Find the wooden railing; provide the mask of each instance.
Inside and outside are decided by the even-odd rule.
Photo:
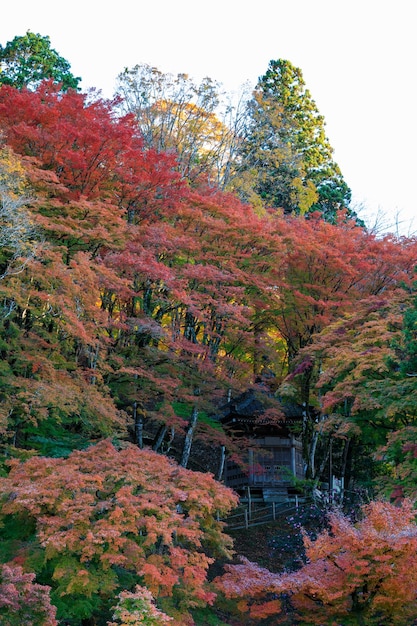
[[[233,514],[229,516],[224,520],[227,526],[226,531],[230,531],[243,529],[247,529],[251,527],[268,523],[272,521],[276,521],[281,515],[288,514],[311,503],[311,499],[295,497],[289,497],[286,501],[278,502],[272,502],[263,504],[257,503],[249,503],[245,505],[240,505]]]

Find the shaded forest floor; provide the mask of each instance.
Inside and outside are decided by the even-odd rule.
[[[233,563],[239,563],[239,556],[243,556],[272,572],[281,573],[285,571],[293,571],[300,568],[305,561],[305,553],[302,535],[302,528],[306,531],[310,537],[315,538],[327,525],[328,511],[314,504],[306,506],[291,514],[282,514],[274,521],[246,529],[229,531],[225,530],[234,540],[234,556]],[[212,614],[213,622],[206,616],[195,622],[200,626],[222,626],[226,624],[230,626],[240,626],[252,624],[251,620],[244,620],[243,616],[238,617],[231,603],[219,601]],[[224,573],[224,566],[231,561],[217,561],[210,570],[209,577],[211,579]]]
[[[261,566],[278,573],[287,570],[297,570],[304,562],[305,554],[302,533],[303,529],[313,540],[328,525],[328,509],[313,503],[301,507],[296,511],[279,515],[276,520],[262,525],[252,527],[248,529],[236,530],[228,532],[234,541],[234,549],[236,556],[242,555]]]
[[[230,532],[234,542],[234,550],[237,556],[241,555],[267,569],[274,572],[281,572],[286,569],[295,569],[295,567],[290,567],[291,564],[295,565],[296,561],[301,558],[300,552],[303,553],[302,543],[300,531],[296,529],[288,522],[286,517],[280,517],[276,521],[253,527],[246,530],[238,530]]]

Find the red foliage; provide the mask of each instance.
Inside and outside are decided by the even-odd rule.
[[[377,296],[412,280],[415,262],[415,244],[412,240],[400,242],[390,235],[379,239],[371,233],[349,221],[334,225],[324,221],[313,214],[309,219],[295,217],[279,221],[276,226],[286,246],[286,265],[285,276],[281,284],[277,306],[279,330],[287,341],[290,356],[295,356],[301,348],[308,344],[313,336],[343,314],[353,310],[357,302],[370,296]]]
[[[176,196],[175,190],[181,188],[178,184],[178,175],[173,170],[173,158],[168,155],[159,155],[153,150],[144,151],[132,116],[117,117],[114,112],[114,103],[100,98],[91,99],[86,95],[72,91],[62,94],[51,82],[45,82],[35,92],[24,89],[19,90],[3,85],[0,90],[0,122],[6,141],[19,155],[35,157],[42,168],[55,173],[60,183],[69,190],[68,198],[107,199],[127,211],[134,209],[140,214],[142,209],[148,217],[155,209],[162,210],[165,203],[170,203]],[[134,208],[131,204],[134,196]]]
[[[28,626],[57,626],[58,622],[55,618],[56,610],[51,604],[49,594],[51,588],[34,583],[35,573],[25,573],[21,567],[14,564],[2,564],[0,571],[0,621],[3,626],[20,626],[24,624]]]

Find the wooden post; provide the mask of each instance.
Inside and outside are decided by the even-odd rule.
[[[291,471],[294,477],[296,477],[296,454],[295,443],[295,439],[294,435],[290,435],[290,443],[291,447],[290,451],[290,455]]]
[[[254,479],[254,456],[253,449],[249,449],[248,452],[248,460],[249,480],[249,484],[253,484],[255,482]]]
[[[247,487],[248,503],[248,514],[250,520],[251,518],[252,506],[251,495],[250,486]]]
[[[249,525],[248,512],[245,508],[244,512],[245,524],[245,528],[248,529]]]

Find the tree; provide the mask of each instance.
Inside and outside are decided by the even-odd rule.
[[[53,49],[49,37],[27,31],[25,36],[17,36],[3,47],[0,45],[0,85],[10,85],[20,89],[24,88],[35,89],[44,79],[51,79],[60,85],[63,91],[70,89],[78,89],[79,77],[74,77],[70,70],[70,64]]]
[[[24,624],[31,626],[57,626],[59,622],[55,619],[56,609],[50,602],[50,588],[34,582],[35,574],[24,572],[21,566],[11,563],[0,566],[0,618],[3,626],[20,626]]]
[[[305,85],[301,70],[295,67],[287,60],[270,61],[267,73],[259,79],[250,103],[248,128],[241,146],[242,172],[252,172],[256,192],[267,206],[282,208],[288,213],[293,212],[303,214],[308,211],[319,211],[326,220],[334,221],[337,210],[349,207],[350,193],[339,168],[332,158],[333,150],[325,134],[324,120]]]
[[[145,588],[137,585],[134,592],[122,591],[118,597],[118,603],[114,609],[113,619],[117,619],[117,622],[108,622],[108,626],[160,626],[173,620],[170,617],[157,609],[153,595]]]
[[[381,501],[374,501],[362,508],[361,520],[355,523],[338,511],[330,515],[330,529],[323,532],[314,540],[304,537],[308,562],[293,573],[274,574],[246,560],[240,565],[228,565],[226,574],[217,580],[217,584],[227,596],[239,599],[239,607],[243,613],[247,611],[257,620],[280,613],[280,623],[289,624],[319,625],[340,623],[362,625],[387,623],[398,626],[408,626],[417,614],[416,585],[417,527],[415,523],[415,512],[411,501],[404,501],[400,507]],[[286,607],[284,615],[281,601]]]
[[[14,550],[21,563],[32,563],[40,578],[52,587],[51,597],[58,608],[58,617],[78,619],[87,618],[114,603],[115,596],[120,589],[132,589],[138,584],[146,587],[157,598],[168,598],[173,608],[181,609],[186,616],[189,607],[213,603],[214,596],[206,584],[207,570],[214,556],[230,555],[231,540],[223,532],[223,523],[217,520],[226,515],[238,500],[232,491],[215,481],[211,475],[192,472],[149,450],[139,450],[136,446],[125,444],[118,450],[107,440],[80,452],[74,452],[66,459],[32,458],[23,463],[13,462],[9,475],[0,480],[0,491],[3,497],[2,519],[8,529],[17,517],[23,521],[19,546],[16,541],[7,549]]]
[[[25,172],[21,163],[11,150],[5,147],[0,152],[0,279],[4,279],[8,275],[22,271],[30,258],[34,257],[36,232],[33,221],[26,207],[29,201],[27,194],[27,184]]]
[[[358,301],[354,309],[329,325],[313,338],[311,344],[301,352],[301,359],[310,363],[315,369],[314,377],[320,401],[323,417],[320,428],[323,437],[330,437],[350,447],[349,458],[356,466],[356,479],[361,457],[367,458],[363,471],[371,478],[371,466],[377,472],[375,488],[379,491],[382,485],[387,496],[396,489],[397,495],[403,490],[406,494],[414,493],[412,486],[411,455],[417,412],[416,396],[415,329],[416,310],[415,289],[410,285],[412,275],[407,278],[405,273],[403,286]],[[341,461],[334,462],[335,474],[340,474],[348,481],[344,474],[347,469],[344,454]],[[375,454],[382,462],[375,464]],[[407,436],[411,447],[406,447]]]
[[[269,284],[265,268],[270,268],[274,278],[279,269],[276,240],[250,208],[228,195],[212,192],[208,194],[194,192],[181,200],[177,210],[149,228],[135,229],[125,250],[108,255],[108,263],[129,281],[132,293],[118,299],[118,315],[122,314],[126,328],[119,330],[114,358],[123,355],[127,366],[116,369],[111,378],[114,392],[125,398],[130,397],[132,407],[141,406],[143,418],[159,419],[172,432],[183,433],[189,419],[198,413],[213,412],[216,401],[224,397],[231,386],[239,388],[254,377],[249,355],[253,350],[253,340],[250,328],[252,300],[250,290],[252,283],[267,293]],[[188,404],[189,410],[180,421],[168,406],[178,402]],[[106,301],[110,310],[114,301],[109,291]],[[196,437],[203,433],[197,423]],[[128,381],[129,371],[131,378],[130,390]]]
[[[73,91],[61,94],[58,87],[46,83],[33,92],[4,85],[0,91],[0,123],[6,142],[21,154],[21,162],[31,186],[30,219],[44,240],[38,255],[19,277],[9,276],[2,286],[2,300],[13,313],[1,333],[6,342],[14,328],[15,337],[12,343],[20,358],[16,359],[9,344],[3,351],[4,359],[11,362],[7,374],[7,399],[2,405],[2,414],[9,419],[4,431],[19,445],[28,445],[27,437],[30,421],[38,427],[60,416],[60,426],[73,429],[77,421],[84,436],[93,416],[101,416],[87,436],[102,436],[104,424],[122,425],[103,379],[104,370],[109,373],[105,358],[113,338],[114,327],[120,328],[119,312],[109,317],[105,299],[111,290],[114,298],[133,294],[124,277],[112,270],[106,259],[115,250],[123,249],[135,224],[156,221],[161,214],[168,215],[182,193],[179,175],[172,170],[173,158],[152,150],[144,151],[131,117],[120,118],[115,115],[111,103],[100,100],[90,101],[83,95]]]
[[[206,77],[198,86],[187,74],[172,75],[163,73],[156,68],[143,64],[130,69],[125,69],[118,77],[117,94],[122,98],[121,107],[122,111],[134,114],[146,146],[161,151],[171,152],[175,154],[181,175],[191,181],[203,178],[212,186],[221,186],[227,177],[227,166],[231,159],[235,148],[235,135],[229,123],[231,117],[232,107],[224,105],[220,106],[220,85]]]

